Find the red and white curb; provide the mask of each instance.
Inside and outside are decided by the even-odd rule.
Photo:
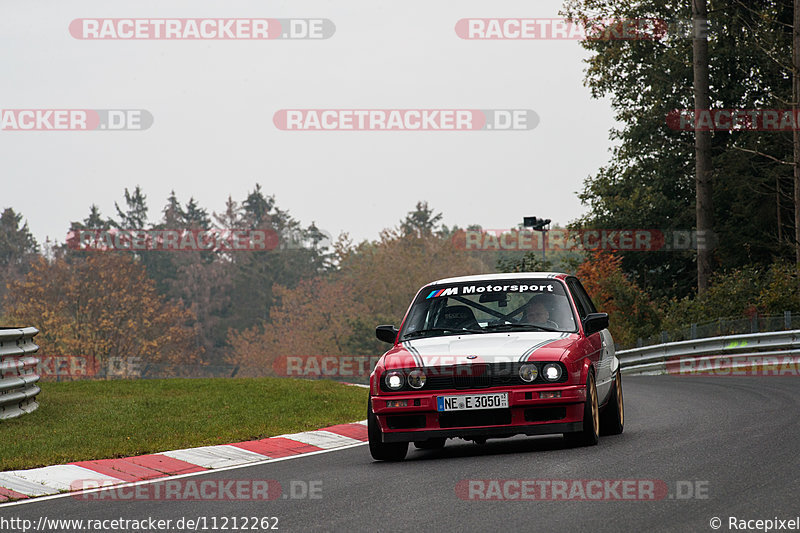
[[[368,440],[365,420],[357,423],[336,425],[318,430],[284,435],[253,441],[169,451],[160,453],[127,458],[84,461],[32,469],[0,472],[0,503],[79,490],[86,480],[91,480],[94,486],[109,486],[221,469],[347,447],[362,444]]]

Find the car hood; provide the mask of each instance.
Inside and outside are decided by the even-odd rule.
[[[564,352],[577,340],[578,335],[574,333],[536,332],[504,332],[498,333],[432,337],[405,341],[384,354],[384,368],[400,368],[446,366],[457,364],[465,364],[510,362],[534,360],[559,360]]]

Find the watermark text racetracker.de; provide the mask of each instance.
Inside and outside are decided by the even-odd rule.
[[[154,121],[153,116],[149,111],[141,109],[45,109],[0,109],[0,130],[7,131],[132,131],[146,130],[151,127]]]
[[[795,377],[800,376],[800,356],[786,355],[782,356],[774,355],[750,355],[738,357],[729,354],[727,355],[713,355],[696,357],[690,356],[683,356],[667,360],[665,366],[667,374],[683,376],[726,377],[746,376],[755,377]]]
[[[690,250],[716,247],[716,240],[713,234],[688,230],[628,229],[581,229],[575,230],[556,228],[544,232],[527,229],[479,229],[461,230],[454,233],[452,239],[455,249],[466,251],[532,251],[544,249],[548,251],[596,250],[623,251],[640,251],[645,252]]]
[[[84,18],[73,20],[68,27],[72,38],[84,40],[271,40],[276,39],[299,40],[318,40],[330,38],[335,32],[335,25],[330,19],[320,18],[295,18],[287,19],[265,18]]]
[[[682,109],[670,111],[666,118],[666,123],[670,129],[681,131],[750,131],[773,132],[787,132],[800,130],[800,112],[788,109]]]
[[[323,498],[323,480],[290,480],[284,483],[274,479],[210,479],[194,478],[169,479],[162,482],[150,483],[130,483],[114,485],[108,479],[82,479],[71,482],[70,489],[73,498],[82,501],[116,500],[121,501],[257,501],[290,500],[319,500]]]
[[[276,358],[273,363],[273,370],[275,375],[283,377],[319,378],[323,377],[328,378],[334,377],[351,378],[368,378],[381,356],[343,355],[284,355]]]
[[[645,501],[709,499],[709,482],[705,480],[680,480],[672,482],[658,479],[465,479],[458,482],[455,487],[456,494],[460,499],[470,501]]]
[[[37,354],[35,372],[42,381],[53,381],[86,379],[97,378],[137,378],[141,376],[146,365],[143,358],[138,356],[116,356],[98,357],[91,355],[57,355],[45,354],[41,355]],[[0,377],[15,377],[9,369],[5,373],[0,371]]]
[[[533,129],[539,124],[539,117],[535,111],[528,109],[500,109],[488,110],[466,109],[390,109],[281,109],[274,113],[273,122],[278,129],[288,131],[468,131],[483,130],[506,131],[524,131]]]
[[[94,229],[75,230],[68,232],[66,242],[70,249],[84,251],[262,251],[274,250],[279,244],[279,237],[276,231],[269,229],[260,229],[248,230],[211,228],[213,229],[160,229],[156,230]]]
[[[672,38],[690,38],[695,35],[700,36],[707,35],[709,28],[708,21],[701,21],[695,25],[692,20],[669,20],[653,18],[608,18],[590,19],[585,22],[553,18],[462,18],[455,24],[455,32],[460,38],[470,40],[596,40],[640,40],[651,41]]]

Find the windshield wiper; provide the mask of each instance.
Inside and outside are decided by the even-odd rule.
[[[482,333],[484,330],[479,330],[464,328],[447,328],[437,327],[435,328],[431,328],[410,332],[403,335],[403,339],[408,338],[420,336],[424,335],[428,333],[441,332],[459,332],[478,333]]]
[[[560,330],[543,326],[533,324],[521,323],[509,323],[507,324],[499,324],[489,325],[484,328],[486,330],[499,330],[497,331],[506,330],[532,330],[554,332],[559,332]]]

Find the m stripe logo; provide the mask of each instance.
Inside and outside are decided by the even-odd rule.
[[[458,287],[451,287],[444,289],[434,290],[425,298],[428,299],[433,298],[441,296],[456,295],[458,294]]]

